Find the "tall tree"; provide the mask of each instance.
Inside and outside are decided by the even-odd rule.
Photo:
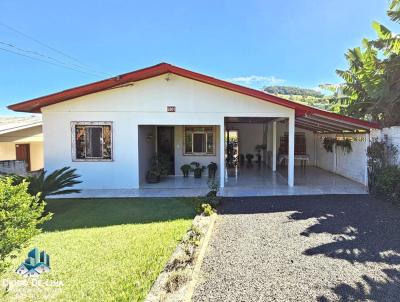
[[[346,53],[346,57],[349,67],[347,70],[337,70],[337,74],[346,82],[342,85],[343,97],[334,99],[333,102],[339,104],[340,112],[352,115],[357,117],[371,119],[379,121],[385,126],[400,125],[400,37],[378,22],[373,22],[372,25],[377,34],[377,39],[370,41],[364,39],[362,47],[351,49]],[[389,6],[388,15],[394,22],[400,22],[400,0],[392,0]]]

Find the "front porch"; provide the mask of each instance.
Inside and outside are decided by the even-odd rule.
[[[287,169],[279,169],[274,173],[267,167],[254,165],[251,168],[246,166],[238,168],[238,172],[236,177],[229,177],[225,183],[225,187],[221,189],[220,195],[225,197],[258,196],[312,195],[335,194],[367,194],[366,187],[359,183],[336,174],[312,166],[304,168],[300,167],[295,167],[295,186],[290,188],[287,184]],[[186,178],[179,176],[166,176],[160,183],[154,184],[145,184],[139,189],[103,190],[84,190],[79,194],[75,194],[60,196],[60,198],[101,198],[146,197],[189,197],[204,196],[209,190],[207,184],[208,178],[204,177],[200,179],[196,179],[192,177]]]

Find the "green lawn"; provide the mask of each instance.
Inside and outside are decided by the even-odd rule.
[[[23,289],[23,294],[15,289],[0,300],[13,301],[19,300],[40,301],[44,300],[57,301],[140,301],[144,299],[152,284],[173,252],[178,242],[189,227],[194,216],[194,207],[189,199],[179,198],[133,198],[129,199],[65,199],[48,201],[47,209],[55,214],[53,219],[45,225],[43,234],[35,237],[29,247],[37,247],[44,250],[51,256],[51,272],[43,274],[38,278],[42,281],[60,281],[64,284],[59,287],[55,286],[39,287],[29,286],[29,290]],[[26,256],[27,248],[19,256],[3,279],[12,280],[18,279],[18,275],[12,271]]]

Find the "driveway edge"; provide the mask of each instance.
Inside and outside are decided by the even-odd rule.
[[[190,301],[193,294],[197,279],[212,232],[216,220],[217,214],[213,214],[210,216],[197,215],[194,219],[191,227],[184,236],[182,240],[178,245],[166,265],[153,284],[144,301],[147,302]]]

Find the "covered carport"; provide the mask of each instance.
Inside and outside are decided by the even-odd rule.
[[[243,164],[238,166],[236,174],[230,174],[226,168],[224,194],[228,196],[255,195],[310,194],[341,193],[365,193],[367,182],[367,160],[366,151],[369,144],[369,129],[380,127],[376,124],[301,105],[303,110],[296,110],[293,131],[290,127],[289,118],[235,117],[225,118],[225,131],[238,130],[239,142],[239,153],[245,156],[249,149],[244,150],[251,140],[253,148],[258,145],[262,144],[266,147],[262,152],[262,163],[251,165]],[[347,140],[351,142],[352,152],[345,152],[339,148],[333,147],[331,152],[326,151],[323,144],[325,138],[331,138],[335,140]],[[294,139],[292,148],[282,146],[286,135],[286,144],[290,143],[291,134]],[[299,146],[298,137],[304,137],[304,147]],[[290,176],[291,172],[293,176],[293,186],[290,185]],[[286,164],[282,164],[281,157],[287,158]],[[302,149],[304,153],[298,154],[298,149]],[[246,141],[241,144],[241,139]],[[305,112],[304,108],[310,109]],[[291,167],[290,161],[294,162]]]

